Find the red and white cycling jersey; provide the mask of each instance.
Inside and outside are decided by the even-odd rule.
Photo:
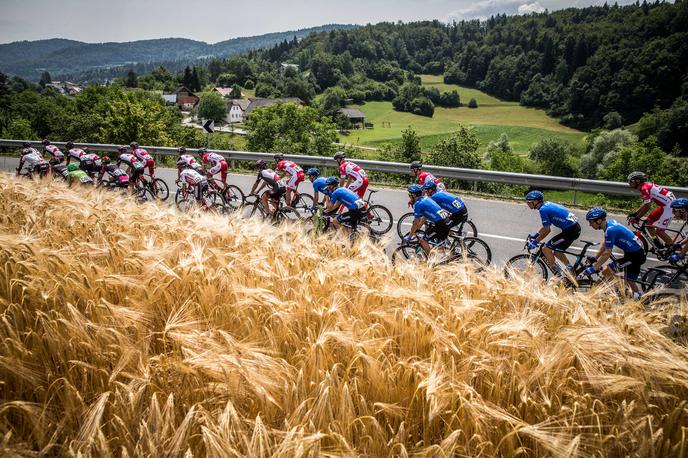
[[[673,193],[662,187],[653,183],[646,182],[641,185],[639,189],[645,204],[652,202],[661,207],[670,206],[671,202],[675,199]]]
[[[349,161],[344,161],[339,165],[339,170],[341,178],[351,177],[355,181],[362,181],[367,180],[367,176],[365,171],[360,167],[354,163]]]
[[[181,172],[180,176],[180,180],[187,184],[192,186],[196,186],[202,183],[207,182],[207,178],[195,170],[187,168]]]
[[[139,161],[137,157],[132,154],[128,153],[124,153],[119,156],[119,161],[124,163],[130,167],[135,168],[143,168],[146,164],[140,161]]]
[[[82,160],[80,161],[91,161],[95,162],[100,160],[100,157],[97,155],[93,153],[89,153],[87,154],[83,154],[80,159]]]
[[[213,168],[222,162],[226,162],[225,157],[217,153],[209,152],[202,154],[202,160],[204,164],[206,164],[210,163]]]
[[[24,150],[24,154],[22,155],[21,159],[28,168],[32,167],[38,164],[44,163],[45,161],[41,154],[37,150],[33,148],[29,148]]]
[[[63,158],[64,160],[64,155],[60,149],[54,145],[50,144],[44,147],[45,151],[49,153],[52,157],[53,159],[61,161]]]
[[[299,174],[299,172],[303,172],[303,169],[295,163],[291,161],[286,160],[282,160],[277,163],[276,168],[277,171],[284,171],[290,175],[290,176],[294,176]]]
[[[418,184],[422,186],[427,183],[432,182],[436,184],[438,188],[443,190],[446,188],[445,187],[441,181],[441,180],[435,177],[431,173],[427,172],[421,172],[418,176]]]
[[[71,148],[68,153],[71,159],[76,159],[77,161],[81,161],[81,157],[86,153],[81,149],[77,148]]]
[[[201,166],[195,159],[192,155],[187,154],[185,155],[181,155],[179,158],[179,162],[183,162],[183,163],[197,171],[201,169]]]
[[[141,148],[137,148],[132,151],[133,155],[137,157],[138,160],[147,163],[148,161],[154,159],[150,155],[145,149]]]

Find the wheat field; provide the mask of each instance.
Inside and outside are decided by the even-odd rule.
[[[577,296],[524,278],[507,280],[494,271],[476,273],[462,264],[436,269],[410,265],[392,266],[383,249],[366,241],[353,245],[338,240],[306,238],[298,227],[275,228],[256,221],[180,214],[170,207],[149,204],[138,206],[114,195],[0,176],[0,311],[0,456],[208,456],[213,457],[386,456],[628,456],[685,457],[688,453],[688,356],[685,339],[667,334],[667,311],[646,312],[635,302],[621,303],[604,288]]]

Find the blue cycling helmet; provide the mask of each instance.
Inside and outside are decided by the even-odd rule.
[[[586,220],[590,221],[592,220],[596,220],[607,217],[607,213],[605,209],[600,207],[596,207],[589,210],[586,215]]]
[[[416,184],[412,184],[407,187],[408,194],[420,195],[422,193],[422,189],[420,185]]]
[[[431,190],[436,189],[437,185],[434,181],[430,181],[424,184],[423,184],[422,188],[425,190]]]
[[[525,199],[527,201],[541,201],[545,198],[542,192],[538,190],[534,190],[527,193]]]
[[[673,201],[670,206],[674,209],[688,209],[688,198],[678,198]]]
[[[328,177],[326,181],[326,186],[335,185],[337,185],[339,181],[334,177]]]
[[[309,168],[306,173],[306,175],[319,176],[320,174],[319,170],[316,168]]]

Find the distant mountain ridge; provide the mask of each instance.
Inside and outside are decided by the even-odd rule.
[[[214,57],[225,57],[254,49],[259,49],[273,46],[285,40],[301,39],[312,33],[336,30],[346,30],[359,27],[351,24],[329,24],[310,28],[230,39],[213,44],[182,38],[169,38],[123,42],[88,43],[65,39],[52,39],[32,41],[21,41],[0,45],[0,71],[37,81],[43,71],[48,71],[55,80],[65,75],[79,80],[79,74],[90,75],[97,74],[101,75],[111,73],[98,70],[113,69],[116,74],[118,67],[147,67],[157,64],[174,63],[177,68],[186,64],[191,64],[200,59]]]

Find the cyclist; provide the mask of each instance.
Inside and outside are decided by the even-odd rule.
[[[61,163],[65,158],[64,154],[59,148],[52,144],[48,139],[44,139],[42,143],[43,143],[45,152],[49,153],[51,157],[49,161],[50,165],[55,165]]]
[[[188,154],[186,148],[182,146],[183,147],[179,147],[177,151],[179,156],[177,163],[178,179],[184,167],[188,167],[195,170],[199,172],[199,173],[203,171],[203,168],[201,164],[195,160],[194,155]]]
[[[191,167],[188,166],[182,170],[179,177],[176,181],[177,185],[181,182],[188,186],[190,189],[194,190],[194,194],[196,201],[202,204],[203,202],[202,195],[208,190],[208,181],[207,177]]]
[[[673,218],[671,204],[675,198],[673,193],[662,187],[653,183],[647,182],[648,178],[645,173],[636,171],[629,174],[627,178],[630,187],[639,190],[643,198],[643,204],[634,212],[628,215],[628,220],[629,224],[637,223],[642,216],[644,216],[651,207],[653,201],[657,206],[647,217],[646,221],[649,234],[657,241],[657,237],[661,238],[664,245],[668,247],[672,246],[674,242],[671,237],[666,231]]]
[[[66,162],[67,166],[70,164],[71,160],[75,160],[80,163],[81,159],[81,156],[86,153],[81,149],[75,147],[73,142],[68,141],[65,146],[68,152]]]
[[[449,216],[448,212],[440,207],[433,199],[422,195],[422,187],[416,184],[412,184],[407,187],[409,198],[414,210],[414,214],[415,218],[410,231],[408,235],[404,237],[404,242],[415,238],[416,233],[427,221],[428,225],[423,239],[419,240],[419,242],[426,255],[430,255],[431,246],[427,241],[432,240],[439,242],[443,242],[447,239],[450,229],[447,220]]]
[[[263,160],[258,160],[255,165],[258,172],[256,181],[253,186],[249,195],[257,195],[266,185],[271,189],[261,194],[261,201],[264,209],[269,210],[273,218],[278,208],[280,198],[286,194],[286,187],[280,182],[280,177],[272,170],[267,168],[267,163]],[[273,204],[274,210],[269,206],[268,197]]]
[[[209,179],[212,179],[213,175],[220,173],[221,175],[222,187],[223,191],[227,187],[228,164],[223,156],[217,153],[208,152],[206,148],[199,148],[198,154],[201,159],[203,166],[203,170],[207,175]],[[211,163],[211,168],[206,172],[207,163]]]
[[[581,228],[576,216],[563,206],[545,200],[542,191],[534,190],[526,193],[526,203],[530,209],[538,210],[542,223],[542,227],[529,235],[528,250],[533,249],[550,234],[552,224],[562,231],[550,239],[542,248],[542,252],[548,265],[555,274],[562,274],[555,261],[555,257],[561,261],[571,271],[572,267],[564,251],[580,236]]]
[[[612,219],[607,219],[607,212],[602,208],[591,208],[586,215],[586,219],[594,230],[604,230],[603,242],[594,257],[594,262],[585,270],[586,274],[591,275],[601,270],[604,277],[611,280],[619,269],[625,269],[624,282],[632,289],[635,298],[640,295],[640,289],[636,282],[642,265],[646,260],[646,256],[640,241],[630,229]],[[614,245],[624,252],[623,257],[603,267],[604,262],[610,259]]]
[[[106,172],[109,176],[108,185],[123,188],[129,186],[129,176],[121,169],[114,164],[111,163],[111,159],[107,156],[101,157],[101,164],[98,176],[98,182],[101,183]]]
[[[677,198],[672,202],[670,206],[673,211],[673,215],[680,220],[688,220],[688,198]],[[686,253],[688,250],[688,236],[678,243],[674,244],[674,248],[677,252],[671,255],[669,260],[672,264],[676,263],[685,258]]]
[[[145,168],[145,164],[137,159],[137,157],[132,154],[127,152],[127,146],[120,146],[118,149],[119,154],[117,165],[119,168],[123,162],[127,167],[126,173],[130,176],[129,185],[131,191],[133,189],[136,183],[144,173]]]
[[[154,179],[155,165],[155,161],[153,157],[144,149],[140,147],[140,145],[135,141],[130,144],[130,146],[133,155],[148,168],[149,174],[152,180]]]
[[[338,151],[334,156],[335,161],[338,163],[340,176],[340,186],[346,187],[357,194],[362,199],[368,186],[368,180],[366,172],[361,167],[350,161],[345,161],[345,153],[342,151]]]
[[[336,229],[342,229],[345,233],[349,233],[349,229],[343,225],[347,223],[351,226],[351,231],[355,232],[359,222],[365,215],[364,211],[366,207],[366,203],[354,192],[347,188],[337,186],[339,182],[336,177],[330,177],[326,179],[326,188],[329,193],[329,202],[323,213],[333,216],[342,207],[346,208],[348,211],[341,213],[332,219],[332,223]]]
[[[417,177],[419,186],[423,186],[431,182],[436,184],[437,189],[441,191],[445,191],[446,189],[444,184],[438,178],[434,177],[431,173],[422,171],[423,165],[420,161],[414,161],[410,163],[410,168],[413,175]]]
[[[422,187],[428,197],[435,201],[440,207],[448,212],[450,216],[448,221],[450,229],[451,228],[467,221],[468,217],[467,207],[461,198],[445,191],[440,189],[438,184],[434,181],[431,180],[422,185]]]
[[[290,178],[287,182],[286,187],[287,191],[286,192],[285,198],[287,206],[291,206],[293,196],[297,195],[297,189],[301,181],[304,181],[304,173],[301,167],[300,167],[294,162],[284,159],[284,155],[281,153],[274,154],[274,159],[276,166],[275,170],[281,178],[288,174]]]
[[[94,153],[90,153],[85,147],[82,156],[81,154],[79,168],[86,172],[93,178],[95,174],[99,172],[101,165],[100,157]]]
[[[67,165],[68,176],[67,174],[67,180],[70,187],[74,182],[78,181],[81,185],[93,185],[94,183],[93,179],[84,171],[80,169],[78,165],[74,163]]]
[[[38,173],[42,175],[48,172],[50,168],[49,164],[35,148],[33,148],[30,142],[24,142],[18,167],[16,169],[16,173],[18,176],[25,167],[29,177],[33,177],[33,173]]]
[[[309,210],[314,211],[316,206],[321,204],[320,199],[320,194],[322,193],[324,197],[322,203],[324,205],[328,205],[330,193],[326,185],[327,178],[323,177],[319,177],[320,173],[317,168],[309,168],[306,173],[313,185],[313,191],[314,193],[313,198],[314,206]]]

